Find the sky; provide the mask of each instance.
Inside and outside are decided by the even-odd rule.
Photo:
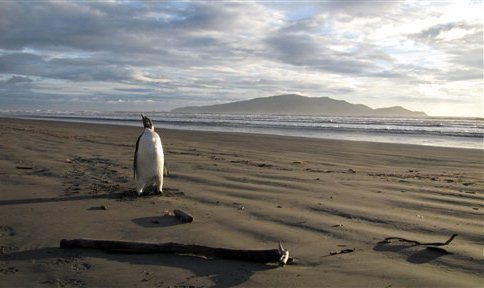
[[[375,108],[398,106],[436,116],[484,117],[483,72],[483,1],[229,1],[0,1],[0,110],[113,111],[168,111],[177,107],[216,104],[282,94],[294,93],[312,97],[329,97]]]

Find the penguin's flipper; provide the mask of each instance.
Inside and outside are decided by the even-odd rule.
[[[169,177],[169,169],[167,165],[167,163],[165,160],[163,168],[163,176],[168,177]]]
[[[136,147],[134,155],[133,168],[133,179],[135,179],[137,174],[137,156],[139,145],[139,144],[142,134],[138,137],[136,144]]]

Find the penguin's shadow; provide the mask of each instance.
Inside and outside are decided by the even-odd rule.
[[[177,217],[165,215],[167,216],[163,216],[155,215],[157,216],[145,217],[144,217],[132,219],[132,222],[146,228],[156,228],[173,226],[183,224],[185,224],[181,222],[176,218]]]

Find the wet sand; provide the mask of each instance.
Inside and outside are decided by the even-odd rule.
[[[165,181],[163,196],[135,197],[132,164],[135,142],[142,128],[102,125],[7,119],[0,120],[0,287],[210,287],[214,286],[311,287],[481,287],[483,282],[482,223],[484,177],[483,150],[458,149],[247,134],[164,130],[159,130],[171,175]],[[164,243],[173,242],[239,249],[274,249],[280,239],[296,260],[295,264],[282,267],[246,262],[179,255],[130,255],[83,249],[65,250],[58,247],[62,238],[96,238]],[[453,234],[459,234],[450,244],[433,249],[402,242],[384,244],[378,243],[388,237],[401,237],[422,242],[444,242]],[[184,224],[164,212],[179,208],[188,211],[196,217],[194,223]]]

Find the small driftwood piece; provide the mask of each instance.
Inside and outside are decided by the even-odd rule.
[[[339,251],[333,251],[329,253],[329,256],[331,256],[335,255],[342,254],[350,253],[355,251],[354,247],[353,249],[343,249]]]
[[[182,254],[202,256],[206,257],[248,261],[262,263],[277,263],[282,266],[293,261],[289,256],[289,251],[284,249],[279,242],[279,249],[263,250],[238,250],[234,249],[218,248],[196,245],[189,245],[174,243],[164,243],[158,244],[154,243],[108,240],[80,239],[74,239],[70,240],[64,239],[60,241],[60,248],[86,248],[106,250],[111,252],[122,253],[139,253],[143,254],[152,253],[177,254]]]
[[[173,212],[176,217],[181,221],[185,223],[190,223],[194,221],[194,218],[191,214],[180,209],[175,209]]]
[[[27,166],[16,166],[16,169],[25,170],[29,170],[33,169],[33,167]]]
[[[414,244],[414,246],[444,246],[449,244],[458,234],[454,234],[445,242],[420,242],[415,240],[411,240],[399,237],[390,237],[386,238],[378,243],[379,244],[388,244],[392,243],[392,240],[396,240],[400,242],[405,242]]]

